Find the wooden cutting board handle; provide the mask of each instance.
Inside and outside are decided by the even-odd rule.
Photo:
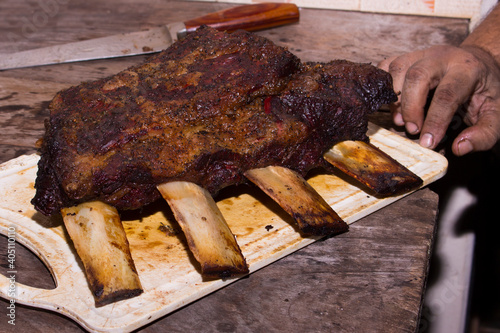
[[[202,25],[207,25],[219,30],[224,30],[230,32],[240,29],[244,29],[248,31],[254,31],[273,27],[297,22],[299,19],[299,10],[295,4],[283,3],[262,3],[256,4],[239,6],[212,13],[193,19],[184,22],[187,33],[193,32]]]

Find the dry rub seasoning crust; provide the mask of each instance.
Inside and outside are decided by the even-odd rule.
[[[243,173],[249,169],[271,165],[285,166],[304,175],[310,168],[326,165],[321,155],[336,142],[349,139],[366,141],[367,114],[396,99],[390,75],[368,64],[357,64],[341,60],[323,64],[301,63],[297,57],[266,39],[243,31],[228,34],[205,27],[142,64],[128,69],[112,77],[82,84],[59,92],[50,104],[50,118],[46,124],[33,203],[38,210],[47,215],[57,212],[63,207],[91,200],[100,200],[121,209],[137,209],[160,198],[156,185],[174,180],[182,180],[196,183],[214,194],[223,187],[244,182]]]

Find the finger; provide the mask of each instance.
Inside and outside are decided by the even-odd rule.
[[[391,61],[389,65],[387,70],[391,75],[393,79],[393,86],[396,93],[400,93],[403,90],[404,84],[408,69],[417,61],[421,58],[420,53],[422,53],[418,51],[413,53],[402,55],[404,56],[397,57]]]
[[[395,115],[400,115],[399,108],[400,108],[399,93],[398,95],[398,101],[395,102],[389,105],[389,109],[391,113],[393,116],[393,121],[396,125],[400,126],[404,125],[399,120],[400,116],[397,120],[394,116]],[[390,72],[389,68],[391,63],[397,58],[397,56],[393,56],[388,58],[387,58],[378,63],[377,66],[378,67],[383,70],[390,73],[392,77],[393,81],[393,88],[396,92],[397,90],[394,85],[394,77]]]
[[[392,104],[390,108],[393,118],[394,123],[399,126],[403,126],[404,124],[403,118],[401,114],[401,90],[402,92],[406,73],[411,66],[414,62],[419,60],[422,52],[417,51],[411,53],[396,57],[392,57],[385,60],[380,63],[379,67],[387,71],[391,74],[393,81],[393,87],[395,91],[398,95],[398,101]]]
[[[401,108],[401,103],[399,102],[396,103],[390,106],[390,110],[392,114],[393,119],[393,123],[398,126],[404,126],[404,124],[405,124],[400,110]]]
[[[439,61],[434,58],[425,58],[414,63],[407,71],[403,85],[401,96],[401,113],[407,132],[411,134],[416,134],[420,132],[422,128],[424,119],[424,108],[426,104],[429,91],[437,85],[440,79],[444,76],[445,70]]]
[[[481,116],[478,120],[476,124],[464,130],[457,136],[452,145],[452,150],[455,155],[460,156],[476,151],[483,151],[491,149],[500,139],[500,105],[497,105],[497,108],[486,112],[482,112]]]
[[[477,81],[475,74],[467,71],[462,67],[456,68],[451,67],[446,75],[442,79],[436,89],[424,122],[422,127],[420,139],[420,144],[424,147],[432,149],[436,147],[443,138],[450,123],[459,106],[466,102],[472,94]]]

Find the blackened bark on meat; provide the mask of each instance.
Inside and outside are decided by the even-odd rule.
[[[321,155],[336,142],[348,139],[366,141],[367,114],[396,99],[390,75],[370,65],[339,61],[324,64],[300,62],[293,54],[263,38],[243,31],[228,34],[205,27],[142,64],[128,69],[110,78],[85,83],[58,93],[50,105],[51,113],[44,138],[36,183],[37,191],[33,203],[38,210],[47,215],[57,212],[63,207],[90,200],[101,200],[120,209],[137,209],[161,197],[155,186],[165,182],[179,180],[194,182],[214,194],[223,187],[244,182],[243,173],[249,169],[274,165],[288,167],[304,175],[312,167],[325,165]]]

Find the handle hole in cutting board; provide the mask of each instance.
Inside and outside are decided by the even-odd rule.
[[[18,242],[15,242],[15,262],[16,282],[24,284],[31,287],[46,289],[55,289],[56,285],[53,277],[51,273],[44,263],[30,250]],[[8,253],[8,238],[2,234],[0,236],[0,273],[8,277],[8,272],[13,270],[9,268]]]

